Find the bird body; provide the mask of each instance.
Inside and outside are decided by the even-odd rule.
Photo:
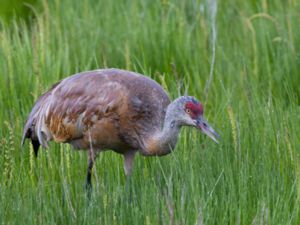
[[[202,105],[192,97],[185,96],[176,99],[172,104],[167,94],[159,84],[153,80],[140,74],[128,71],[116,69],[102,69],[76,74],[66,78],[56,84],[37,100],[28,118],[24,128],[22,142],[27,138],[31,139],[36,154],[37,156],[39,146],[48,147],[48,142],[52,140],[59,143],[69,143],[76,149],[89,150],[89,164],[88,177],[92,167],[96,153],[109,149],[124,155],[125,159],[124,165],[126,174],[130,174],[134,155],[138,151],[143,155],[164,155],[169,153],[174,149],[181,126],[185,125],[198,127],[202,124],[208,124],[202,118],[203,110]],[[207,134],[215,140],[216,133],[209,127]]]
[[[86,72],[74,75],[63,80],[55,85],[47,92],[38,99],[27,121],[24,131],[24,137],[28,137],[29,133],[31,134],[33,139],[37,139],[44,147],[48,147],[48,142],[52,140],[63,143],[70,143],[75,149],[88,149],[92,147],[96,150],[101,150],[110,149],[120,153],[130,150],[142,149],[146,153],[145,144],[150,136],[162,128],[166,109],[171,100],[161,86],[154,81],[144,76],[131,72],[114,69],[106,69]]]

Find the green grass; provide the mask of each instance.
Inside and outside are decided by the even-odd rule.
[[[217,24],[216,60],[213,79],[206,100],[204,90],[209,74],[212,52],[210,15],[208,1],[179,0],[169,1],[87,1],[42,1],[33,12],[29,23],[17,17],[1,25],[0,38],[0,224],[252,224],[300,224],[300,87],[300,30],[300,4],[297,0],[275,1],[218,1]],[[173,98],[188,92],[205,103],[205,115],[222,137],[221,143],[217,145],[193,129],[183,129],[176,150],[168,156],[147,158],[140,156],[136,158],[132,180],[133,197],[131,203],[125,189],[125,180],[122,157],[112,152],[106,152],[97,159],[93,177],[94,187],[91,203],[87,201],[84,185],[87,162],[86,152],[72,151],[68,145],[51,144],[50,149],[42,152],[36,160],[28,142],[21,152],[20,145],[23,125],[37,97],[54,83],[72,73],[104,67],[113,67],[127,69],[147,74],[164,86]]]

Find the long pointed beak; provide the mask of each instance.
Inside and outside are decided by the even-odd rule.
[[[213,129],[205,119],[201,117],[202,118],[197,119],[197,124],[196,126],[197,128],[202,130],[202,132],[209,136],[211,139],[217,143],[219,143],[217,139],[220,139],[220,137],[217,132]]]

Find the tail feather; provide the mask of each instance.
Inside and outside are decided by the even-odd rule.
[[[26,122],[23,132],[21,143],[21,147],[23,147],[26,138],[31,138],[32,136],[32,118],[29,117],[27,121]]]
[[[24,129],[21,143],[21,147],[23,146],[26,138],[31,139],[31,141],[34,151],[34,153],[36,157],[38,156],[38,152],[40,144],[38,140],[38,139],[35,138],[32,130],[33,129],[32,127],[32,123],[31,121],[27,121],[27,122]]]
[[[33,147],[35,156],[37,157],[40,144],[40,141],[36,131],[36,122],[37,118],[39,115],[38,111],[40,106],[39,104],[35,104],[34,108],[33,109],[29,115],[25,125],[24,128],[21,143],[21,147],[23,146],[25,141],[27,138],[30,139]]]
[[[31,142],[33,146],[35,157],[39,156],[38,155],[38,152],[40,144],[38,140],[35,140],[31,139]]]
[[[46,128],[39,123],[42,120],[36,121],[38,116],[40,115],[38,115],[31,113],[25,125],[21,142],[21,148],[24,144],[26,138],[31,139],[31,143],[32,143],[35,155],[36,157],[38,154],[39,146],[41,145],[46,148],[48,147],[48,136],[46,135],[43,136],[42,134],[44,134],[42,129],[44,128],[45,131],[47,131],[47,128]]]
[[[37,157],[39,146],[42,144],[43,147],[48,147],[47,143],[49,139],[47,136],[45,141],[45,139],[42,135],[43,132],[47,134],[49,136],[47,129],[45,127],[44,121],[43,119],[45,111],[49,103],[48,100],[49,95],[50,97],[51,91],[60,83],[57,83],[47,92],[40,96],[34,105],[29,115],[25,125],[24,127],[23,134],[21,142],[21,147],[23,146],[26,138],[32,139],[31,140],[35,154]]]

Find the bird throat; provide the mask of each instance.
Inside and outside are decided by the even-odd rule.
[[[176,146],[180,130],[180,126],[177,125],[175,121],[168,121],[166,118],[163,129],[159,131],[158,131],[151,136],[146,142],[145,148],[146,147],[145,151],[142,152],[142,154],[147,155],[159,155],[157,156],[169,154],[173,151]]]

